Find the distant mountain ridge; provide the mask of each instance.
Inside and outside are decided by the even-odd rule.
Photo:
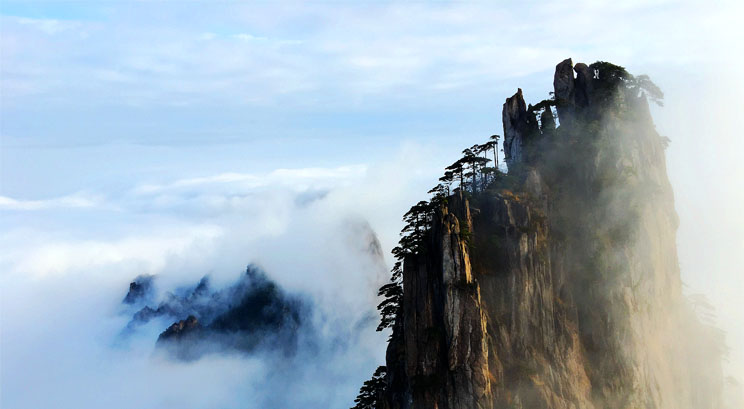
[[[147,304],[134,314],[127,328],[133,330],[157,317],[171,318],[177,321],[162,332],[157,341],[157,347],[175,358],[185,360],[197,359],[206,353],[225,351],[251,352],[257,348],[268,348],[291,354],[296,347],[297,333],[303,325],[310,325],[305,321],[312,308],[312,304],[301,296],[287,293],[267,277],[263,270],[254,265],[249,265],[244,273],[233,285],[221,290],[212,290],[208,277],[204,277],[195,287],[170,294],[154,308]],[[130,286],[130,290],[123,302],[134,305],[144,298],[145,290],[151,286],[152,277],[139,277]]]

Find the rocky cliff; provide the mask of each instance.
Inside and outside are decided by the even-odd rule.
[[[645,76],[634,77],[622,68],[608,63],[575,64],[569,58],[556,66],[553,98],[527,106],[521,90],[505,101],[502,114],[507,172],[485,166],[488,145],[475,146],[449,168],[431,201],[408,213],[407,233],[394,252],[400,261],[390,288],[400,288],[400,292],[382,291],[396,307],[388,321],[393,330],[388,347],[384,380],[366,407],[397,409],[420,408],[456,409],[483,408],[618,409],[622,408],[697,409],[720,407],[720,344],[698,320],[683,296],[675,243],[677,219],[665,166],[664,147],[667,142],[654,128],[647,101],[661,102],[662,92]]]

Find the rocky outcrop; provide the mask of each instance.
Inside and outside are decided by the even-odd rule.
[[[147,302],[153,291],[153,276],[147,275],[143,275],[135,278],[135,280],[130,283],[128,292],[122,302],[122,303],[132,305],[142,302]]]
[[[575,81],[575,105],[581,108],[585,108],[590,105],[592,97],[592,86],[594,78],[594,74],[590,68],[584,63],[577,63],[574,68],[577,74]]]
[[[715,352],[701,360],[700,351],[715,349],[687,307],[682,295],[675,241],[677,223],[672,191],[666,174],[663,143],[653,127],[645,98],[615,82],[609,85],[602,80],[625,72],[618,66],[575,64],[569,59],[558,64],[554,78],[555,101],[560,123],[557,129],[548,103],[537,126],[536,114],[526,107],[521,89],[503,105],[504,151],[511,173],[491,183],[487,189],[452,194],[437,207],[421,250],[404,258],[403,295],[387,354],[387,378],[381,406],[390,409],[426,408],[621,409],[627,408],[680,409],[719,408],[720,358]]]
[[[502,114],[502,118],[504,133],[504,154],[507,165],[512,165],[523,161],[523,146],[526,140],[537,131],[537,123],[534,117],[529,115],[521,88],[511,97],[507,98],[503,106]]]
[[[473,281],[466,240],[468,226],[471,222],[468,211],[458,214],[443,209],[434,223],[433,229],[436,233],[429,245],[436,257],[412,256],[405,259],[404,297],[407,301],[403,307],[403,313],[407,318],[403,327],[395,328],[394,339],[388,351],[388,361],[406,362],[404,366],[396,367],[390,378],[395,379],[396,387],[389,390],[389,407],[406,408],[412,401],[423,407],[457,408],[461,407],[493,408],[489,371],[486,319],[478,287]],[[459,203],[453,201],[453,209],[469,209],[468,202],[462,198]]]
[[[196,332],[202,328],[197,318],[192,315],[183,320],[181,320],[173,324],[158,336],[158,342],[162,342],[171,341],[177,339],[182,339],[187,336]]]
[[[196,359],[207,353],[227,351],[234,352],[252,353],[258,348],[279,350],[291,355],[295,351],[300,331],[312,332],[307,326],[307,318],[311,311],[311,304],[299,295],[287,293],[267,276],[261,269],[250,264],[234,285],[218,290],[211,288],[208,278],[204,277],[193,287],[170,293],[154,308],[146,305],[134,314],[126,329],[129,332],[157,317],[175,320],[159,337],[156,345],[171,357],[184,360]]]
[[[573,114],[575,105],[574,98],[575,81],[573,71],[573,64],[570,58],[563,61],[556,66],[553,83],[554,89],[554,94],[558,116],[561,125],[568,125]]]

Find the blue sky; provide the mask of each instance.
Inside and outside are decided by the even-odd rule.
[[[556,62],[570,56],[577,60],[605,59],[626,64],[632,72],[662,73],[671,68],[684,73],[709,56],[707,22],[684,23],[693,16],[717,21],[728,18],[725,10],[706,7],[704,3],[647,2],[597,3],[593,2],[509,4],[400,2],[380,3],[334,2],[223,2],[216,6],[200,2],[2,2],[2,171],[2,194],[17,199],[41,199],[85,189],[110,175],[118,184],[128,177],[157,178],[192,176],[223,171],[269,171],[277,167],[336,166],[384,159],[408,142],[439,146],[443,152],[454,152],[500,130],[500,103],[520,85],[531,100],[541,100],[551,90],[550,75]]]
[[[132,145],[143,151],[175,146],[181,162],[191,161],[187,151],[220,145],[244,145],[254,152],[244,170],[268,170],[277,166],[300,167],[361,162],[390,155],[402,140],[428,143],[454,149],[500,130],[499,112],[502,101],[520,85],[534,101],[547,97],[553,65],[563,59],[628,61],[629,69],[647,71],[662,64],[681,69],[707,47],[686,24],[659,22],[697,13],[701,5],[657,2],[622,5],[587,3],[537,3],[523,7],[441,2],[365,3],[332,2],[314,3],[221,2],[216,8],[200,2],[4,2],[2,6],[3,54],[3,174],[23,173],[31,184],[13,177],[3,180],[3,194],[20,198],[40,198],[52,192],[44,189],[83,188],[71,185],[66,171],[58,177],[28,163],[48,159],[47,150]],[[207,172],[211,163],[232,159],[222,155],[206,160]],[[683,54],[675,48],[682,42],[692,49]],[[662,37],[646,35],[652,30]]]
[[[8,337],[9,329],[24,329],[25,310],[40,311],[39,296],[82,278],[91,284],[70,294],[109,292],[92,300],[106,317],[69,307],[75,303],[61,296],[60,314],[80,315],[80,322],[106,322],[96,333],[34,313],[30,316],[65,334],[82,333],[104,341],[118,322],[108,299],[140,272],[154,273],[175,284],[209,271],[229,275],[258,258],[281,284],[332,299],[297,269],[307,263],[311,272],[334,271],[333,252],[307,250],[307,241],[333,242],[345,220],[367,220],[387,251],[396,243],[402,213],[422,196],[461,149],[501,131],[501,104],[520,86],[531,103],[544,99],[552,87],[553,66],[565,58],[588,62],[607,60],[627,67],[633,74],[647,73],[666,92],[666,107],[654,111],[658,130],[672,140],[667,159],[681,222],[678,240],[683,278],[690,292],[703,292],[718,305],[721,324],[730,335],[732,368],[742,375],[744,334],[741,304],[744,224],[741,152],[739,100],[744,90],[741,68],[742,8],[737,2],[674,1],[468,2],[362,2],[1,1],[0,10],[0,193],[3,299],[3,390],[8,390],[8,373],[19,373],[17,382],[36,382],[44,392],[63,388],[39,376],[47,356],[70,354],[94,366],[100,363],[74,349],[56,349],[39,341],[49,351],[36,362],[7,357],[28,355],[25,336]],[[349,379],[346,392],[351,393],[382,358],[383,350],[373,342],[357,346],[358,366],[339,375]],[[138,373],[160,373],[143,359],[117,355],[106,369],[117,375],[100,383],[103,390],[125,377],[115,364],[135,358]],[[337,277],[339,291],[374,292],[375,285],[359,273]],[[374,297],[344,300],[359,317],[374,309]],[[296,196],[331,191],[309,210],[296,206]],[[164,392],[139,403],[152,408],[178,394],[163,386]],[[24,395],[4,396],[6,407],[30,407]],[[91,374],[76,371],[74,362],[58,370],[91,382]],[[105,356],[105,341],[89,346]],[[302,254],[305,259],[289,262],[286,253]],[[338,262],[344,269],[355,264],[353,257]],[[61,407],[74,406],[74,396],[67,396]],[[210,362],[208,372],[228,364]],[[86,403],[101,403],[91,394]]]

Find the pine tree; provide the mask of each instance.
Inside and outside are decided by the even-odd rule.
[[[454,181],[454,174],[452,171],[446,170],[443,176],[439,178],[439,180],[446,188],[446,195],[449,196],[450,194],[450,187]]]
[[[472,178],[471,189],[472,192],[475,193],[475,177],[476,173],[474,167],[474,161],[477,156],[470,147],[462,151],[463,156],[460,160],[463,164],[463,170],[470,170],[465,174],[463,176],[468,178]],[[478,145],[473,145],[476,147]]]
[[[498,140],[500,139],[500,135],[495,134],[490,137],[490,141],[488,143],[492,148],[493,149],[494,161],[496,165],[496,169],[500,168],[499,167],[498,157],[497,153],[498,147]]]
[[[381,316],[381,320],[376,330],[378,331],[382,331],[386,328],[392,328],[398,315],[401,304],[403,292],[402,285],[398,282],[392,279],[391,282],[381,287],[378,292],[378,296],[386,297],[381,301],[377,308]]]
[[[463,176],[464,170],[463,168],[464,164],[462,158],[446,168],[446,171],[449,171],[452,175],[453,180],[455,179],[459,179],[459,186],[462,190],[464,188],[463,184],[464,184]]]
[[[371,379],[364,382],[357,397],[354,401],[357,404],[350,409],[378,409],[380,406],[379,398],[385,387],[385,378],[387,371],[386,366],[379,366],[375,371]]]

